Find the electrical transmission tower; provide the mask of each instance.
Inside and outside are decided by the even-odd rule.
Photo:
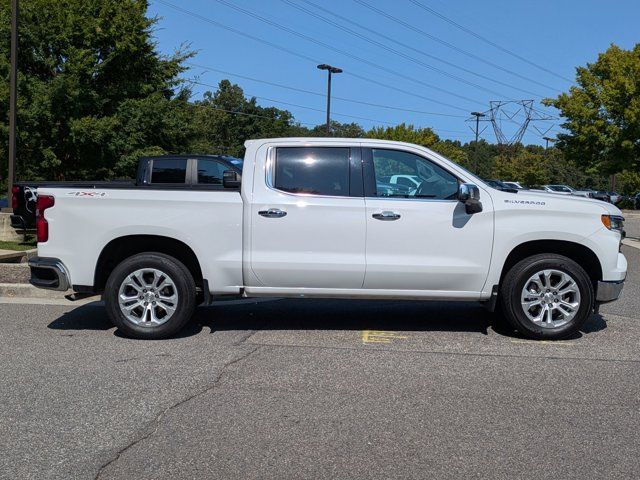
[[[534,108],[534,100],[513,100],[509,101],[490,101],[490,108],[486,113],[492,125],[499,146],[511,146],[520,143],[529,126],[532,122],[547,121],[554,120],[554,117],[548,115]],[[549,128],[543,131],[534,126],[534,127],[543,137],[554,127],[553,123]],[[515,132],[509,135],[507,131],[513,131],[515,128]],[[505,128],[508,122],[511,129]]]

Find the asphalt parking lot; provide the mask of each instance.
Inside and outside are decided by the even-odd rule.
[[[491,328],[488,314],[477,304],[298,300],[233,303],[200,309],[193,324],[181,338],[152,342],[124,339],[109,323],[101,304],[71,305],[0,303],[2,338],[0,345],[0,477],[5,478],[225,478],[456,478],[534,479],[640,478],[640,249],[623,247],[631,269],[621,301],[603,307],[599,315],[594,315],[577,338],[556,342],[533,342]]]

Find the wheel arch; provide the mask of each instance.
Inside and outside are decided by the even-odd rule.
[[[156,252],[171,256],[185,265],[193,277],[197,287],[202,288],[204,284],[202,270],[196,254],[187,244],[174,238],[158,235],[129,235],[112,239],[102,250],[97,260],[94,276],[94,289],[97,293],[103,290],[107,280],[113,270],[120,262],[134,255],[145,252]]]
[[[598,281],[602,279],[602,266],[598,257],[595,252],[588,247],[579,243],[565,240],[535,240],[522,243],[513,248],[507,256],[503,265],[500,277],[500,284],[502,284],[504,277],[511,268],[520,261],[533,255],[546,253],[562,255],[578,263],[588,274],[595,288]]]

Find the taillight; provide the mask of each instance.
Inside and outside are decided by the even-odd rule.
[[[55,205],[55,200],[53,196],[47,195],[39,195],[37,200],[36,209],[36,222],[37,242],[42,243],[47,242],[49,236],[48,223],[44,215],[45,210]]]
[[[11,204],[14,211],[14,214],[19,207],[18,202],[18,197],[20,189],[18,186],[13,186],[12,189],[12,202]]]

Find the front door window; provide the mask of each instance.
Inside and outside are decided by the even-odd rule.
[[[373,165],[376,188],[375,196],[381,197],[442,199],[450,200],[456,198],[458,190],[458,182],[456,177],[444,169],[425,158],[415,154],[403,151],[386,149],[372,149]]]

